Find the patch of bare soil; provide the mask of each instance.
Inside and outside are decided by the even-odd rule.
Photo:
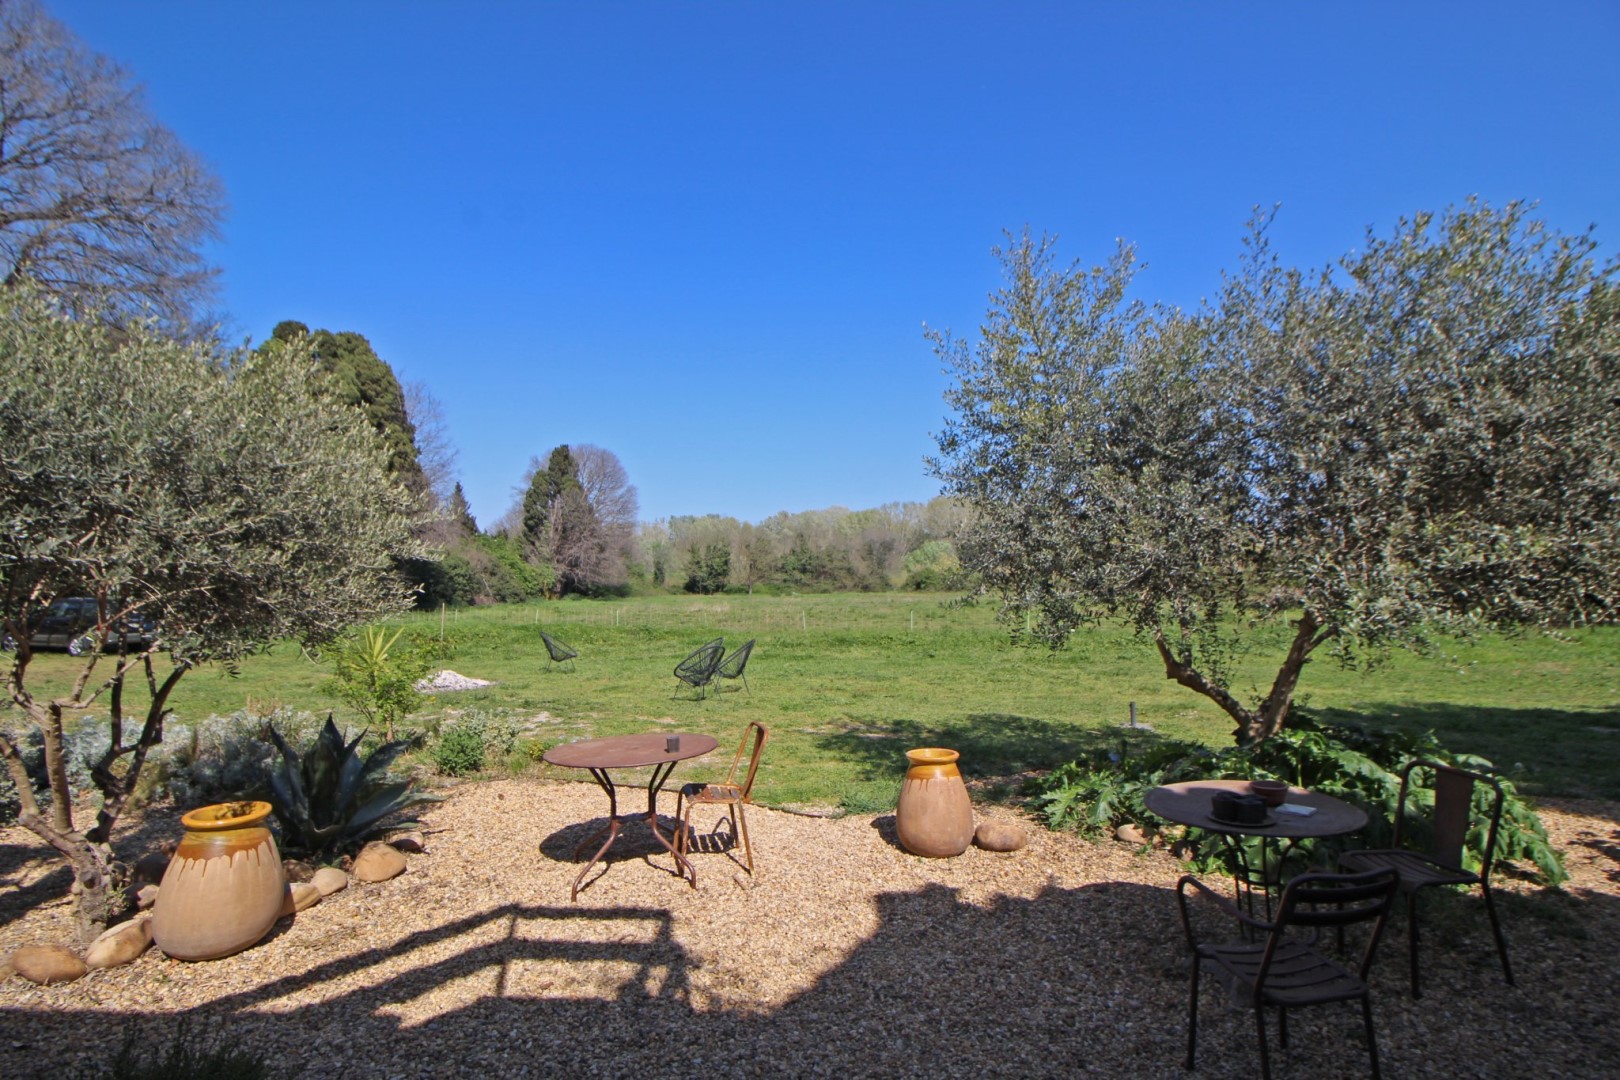
[[[1029,828],[1030,846],[1006,855],[972,849],[957,859],[919,859],[897,847],[892,816],[812,817],[755,807],[748,812],[758,868],[751,878],[726,853],[698,853],[696,890],[672,874],[673,861],[636,823],[571,904],[575,848],[604,824],[606,797],[592,784],[514,779],[462,785],[425,815],[427,848],[398,879],[348,889],[280,924],[260,945],[227,960],[184,964],[152,950],[133,964],[53,987],[0,979],[0,1077],[91,1076],[106,1068],[127,1030],[160,1047],[184,1014],[199,1028],[225,1030],[288,1074],[315,1077],[569,1076],[800,1077],[1179,1075],[1186,1040],[1186,963],[1173,889],[1182,867],[1166,854]],[[1506,986],[1478,898],[1446,898],[1428,907],[1423,950],[1426,996],[1417,1002],[1407,993],[1403,920],[1393,920],[1374,975],[1374,1013],[1386,1076],[1604,1077],[1620,1058],[1620,805],[1548,799],[1543,816],[1574,877],[1561,893],[1501,879],[1502,907],[1518,986]],[[31,833],[0,829],[0,956],[24,944],[71,943],[67,874]],[[1359,1011],[1353,1006],[1305,1009],[1290,1018],[1290,1047],[1272,1049],[1278,1077],[1366,1076]],[[1233,1008],[1206,978],[1197,1075],[1248,1078],[1259,1068],[1251,1013]],[[179,833],[149,821],[135,844]],[[634,808],[639,791],[622,791],[621,809]]]

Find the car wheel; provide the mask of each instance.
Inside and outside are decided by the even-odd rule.
[[[95,638],[91,635],[87,634],[70,640],[67,647],[68,653],[73,656],[81,656],[95,649]]]
[[[10,634],[0,635],[0,652],[9,653],[14,652],[16,648],[16,641]]]

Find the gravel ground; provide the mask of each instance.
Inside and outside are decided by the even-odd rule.
[[[51,988],[0,978],[0,1077],[91,1077],[106,1067],[127,1031],[147,1046],[165,1046],[179,1016],[229,1034],[287,1074],[313,1077],[572,1076],[1144,1076],[1179,1076],[1185,1036],[1186,970],[1173,889],[1181,868],[1166,854],[1031,829],[1025,850],[928,861],[897,848],[891,814],[827,819],[754,808],[749,815],[758,867],[752,879],[723,853],[698,854],[699,888],[689,889],[637,824],[574,904],[568,901],[573,848],[602,822],[605,798],[593,784],[513,779],[462,785],[427,813],[426,850],[395,880],[351,888],[282,923],[259,946],[222,961],[182,964],[151,950],[135,963]],[[1574,881],[1557,894],[1503,878],[1505,921],[1519,986],[1505,986],[1477,898],[1436,904],[1424,938],[1427,996],[1415,1003],[1405,989],[1404,930],[1393,921],[1375,976],[1374,1010],[1386,1076],[1610,1077],[1620,1056],[1620,804],[1548,800],[1543,817],[1569,859]],[[21,945],[71,942],[66,873],[30,833],[0,829],[0,957]],[[1291,1018],[1290,1048],[1273,1052],[1278,1077],[1366,1076],[1358,1009],[1346,1006],[1308,1009]],[[1230,1008],[1206,978],[1198,1075],[1250,1078],[1259,1067],[1250,1012]],[[177,833],[155,814],[123,834],[128,856]]]

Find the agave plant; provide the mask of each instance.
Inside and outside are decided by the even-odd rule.
[[[320,734],[308,750],[299,756],[272,726],[267,730],[284,759],[270,774],[270,801],[282,830],[283,847],[309,855],[335,853],[356,845],[383,830],[386,819],[408,807],[440,798],[413,789],[411,780],[395,780],[386,773],[389,765],[412,744],[410,739],[386,742],[363,760],[356,750],[365,732],[346,744],[330,713]]]

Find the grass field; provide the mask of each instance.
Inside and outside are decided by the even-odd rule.
[[[870,810],[892,805],[910,746],[941,745],[958,748],[969,776],[1001,776],[1058,765],[1099,741],[1189,738],[1220,746],[1229,742],[1231,723],[1207,701],[1166,680],[1151,647],[1120,630],[1089,630],[1063,651],[1012,647],[989,607],[950,607],[946,597],[911,594],[836,594],[793,597],[654,597],[608,602],[571,600],[407,617],[411,632],[450,640],[455,652],[442,666],[498,685],[430,699],[429,713],[475,708],[550,715],[542,736],[549,741],[663,728],[712,733],[729,749],[749,720],[760,720],[774,733],[755,796],[769,804],[827,804]],[[1300,703],[1329,718],[1437,731],[1449,747],[1487,756],[1530,793],[1620,796],[1620,629],[1448,644],[1437,657],[1400,654],[1371,674],[1344,670],[1328,659],[1311,664],[1301,682]],[[350,717],[322,687],[329,669],[285,644],[246,663],[237,678],[208,667],[186,676],[171,701],[181,719],[280,706]],[[673,665],[704,640],[723,634],[731,646],[759,639],[747,673],[753,693],[738,688],[702,701],[677,699]],[[1261,627],[1235,687],[1245,694],[1269,679],[1286,645],[1286,626]],[[536,630],[542,627],[581,651],[573,672],[552,670]],[[64,687],[71,659],[45,654],[34,675]],[[1133,701],[1144,731],[1123,731]],[[682,766],[682,776],[703,776],[702,767]]]

